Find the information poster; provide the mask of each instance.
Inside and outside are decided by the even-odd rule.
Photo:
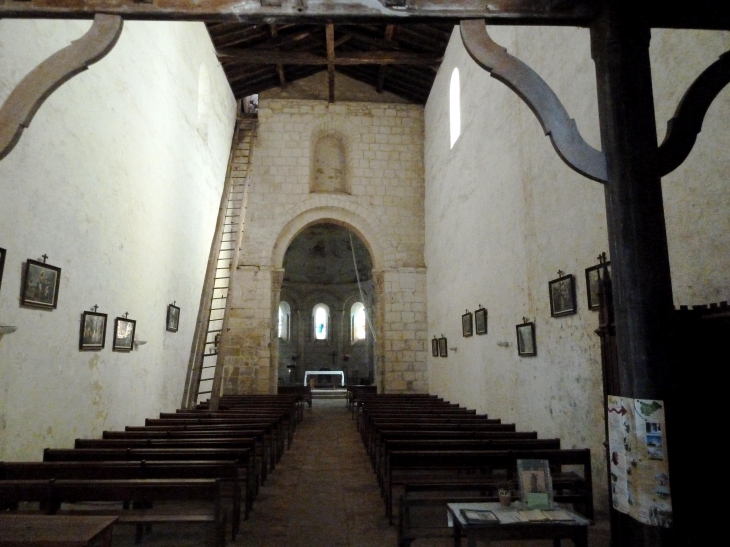
[[[615,509],[630,516],[644,524],[668,528],[672,526],[672,513],[666,445],[664,403],[659,400],[633,399],[625,397],[608,396],[608,420],[612,501]]]

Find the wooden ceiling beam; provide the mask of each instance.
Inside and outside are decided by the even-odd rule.
[[[327,23],[326,28],[327,65],[328,75],[328,103],[334,103],[335,99],[335,68],[334,64],[335,56],[334,23]]]
[[[385,65],[380,66],[376,86],[376,92],[380,94],[383,90],[383,87],[388,67]],[[392,42],[396,27],[392,24],[387,24],[385,31],[384,40],[387,45],[390,45]]]
[[[236,0],[65,0],[58,2],[47,0],[0,0],[0,18],[92,18],[96,12],[108,13],[130,19],[160,20],[233,21],[245,23],[293,22],[340,23],[363,21],[390,22],[446,18],[455,21],[484,17],[510,24],[525,22],[549,24],[586,24],[597,12],[596,0],[572,0],[568,2],[545,2],[534,0],[489,0],[488,5],[482,0],[408,0],[408,12],[391,10],[384,6],[385,0],[373,6],[373,0],[306,0],[306,12],[296,8],[297,4],[294,0],[285,0],[279,5],[267,5],[263,2],[244,2]]]
[[[347,52],[335,57],[334,52],[335,41],[327,44],[328,50],[327,57],[323,57],[301,51],[281,52],[266,50],[238,49],[222,49],[217,51],[218,57],[225,62],[229,60],[250,64],[318,65],[362,65],[437,65],[443,60],[441,56],[392,51],[379,51]]]
[[[276,67],[279,79],[279,85],[281,89],[285,89],[287,83],[283,64],[279,63]],[[276,24],[272,23],[270,26],[270,32],[273,39],[278,39],[278,29]],[[279,49],[277,46],[277,52]]]

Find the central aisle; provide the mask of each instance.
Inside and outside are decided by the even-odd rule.
[[[376,480],[354,422],[343,400],[314,400],[311,412],[306,409],[304,420],[297,428],[291,450],[286,451],[274,472],[269,475],[257,498],[249,520],[243,522],[239,536],[234,545],[249,547],[396,547],[396,527],[388,525]]]

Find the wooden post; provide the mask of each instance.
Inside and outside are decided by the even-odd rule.
[[[641,9],[622,0],[606,0],[602,13],[591,28],[592,53],[596,68],[602,147],[607,159],[608,176],[605,191],[618,357],[618,383],[620,396],[666,400],[669,394],[669,373],[671,369],[672,318],[673,302],[661,183],[657,167],[657,139],[649,54],[650,26],[641,18]],[[615,547],[665,546],[673,544],[671,531],[648,526],[612,509],[612,542]]]

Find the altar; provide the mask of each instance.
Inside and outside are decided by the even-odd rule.
[[[308,376],[323,375],[341,375],[341,386],[344,387],[345,385],[345,376],[344,371],[340,370],[317,370],[315,371],[305,371],[304,378],[304,385],[307,386],[308,384]]]

